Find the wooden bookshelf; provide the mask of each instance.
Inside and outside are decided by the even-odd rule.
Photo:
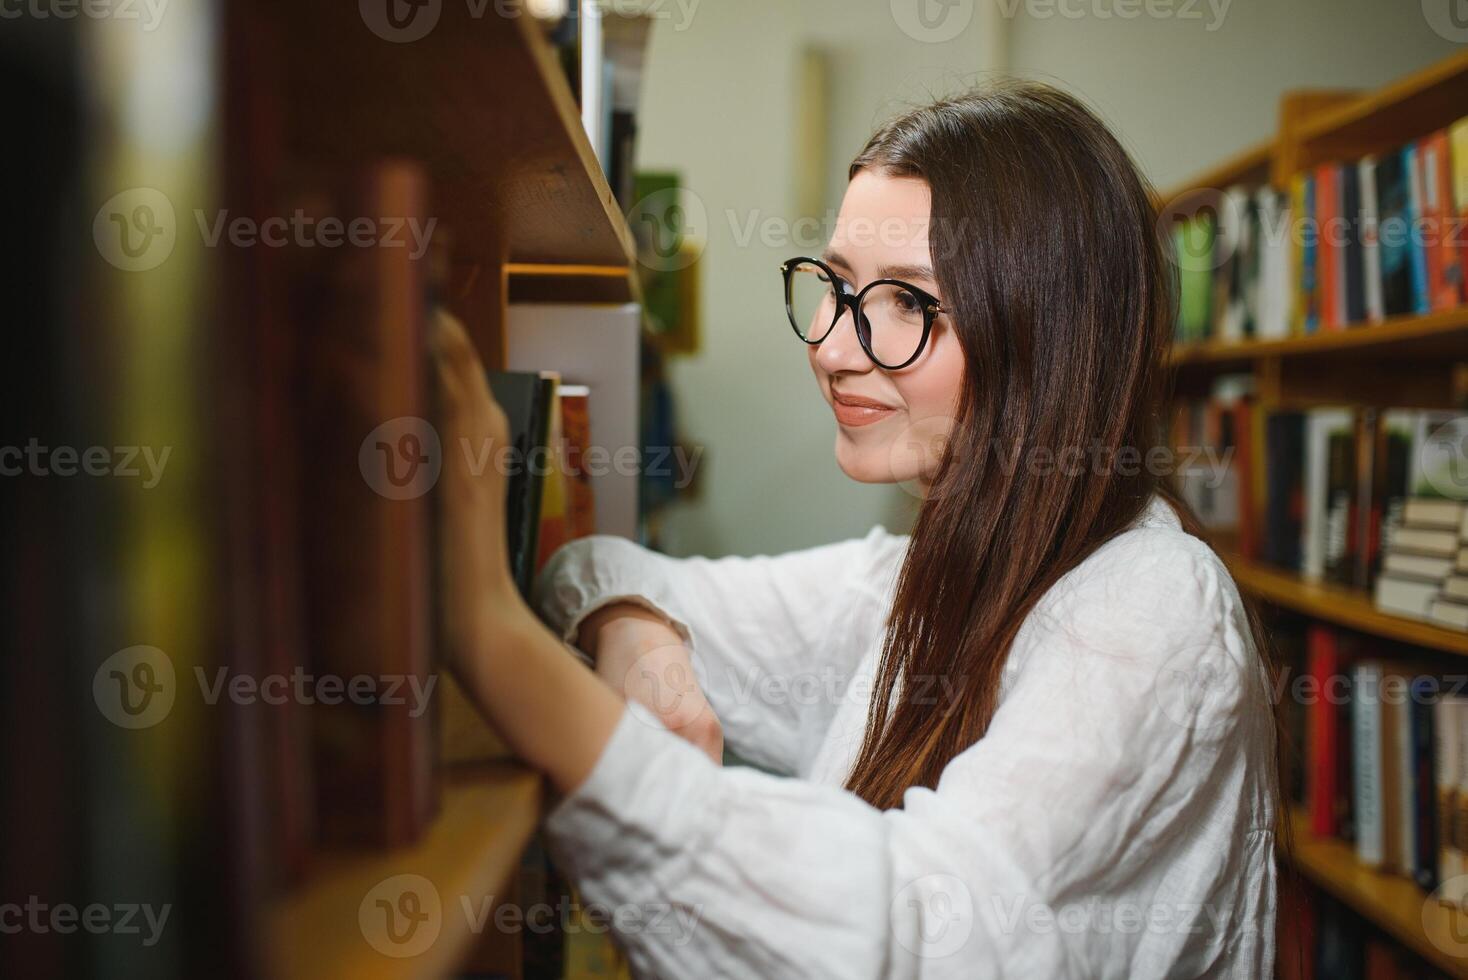
[[[1355,355],[1403,360],[1455,356],[1468,359],[1468,306],[1421,316],[1395,317],[1377,324],[1366,324],[1277,339],[1233,342],[1209,342],[1175,346],[1171,353],[1171,363],[1178,367],[1238,368],[1260,358],[1307,358],[1312,356]]]
[[[1298,575],[1258,561],[1249,561],[1234,555],[1224,555],[1224,560],[1240,590],[1276,605],[1342,626],[1381,637],[1413,644],[1437,651],[1468,656],[1468,633],[1448,629],[1429,623],[1396,616],[1376,609],[1371,594],[1364,591],[1324,582],[1305,581]]]
[[[1390,934],[1417,955],[1452,976],[1468,979],[1468,914],[1434,900],[1414,882],[1400,875],[1379,871],[1360,864],[1351,845],[1340,840],[1315,837],[1310,830],[1308,815],[1297,806],[1290,813],[1294,839],[1293,866],[1306,878],[1337,898]],[[1280,915],[1289,914],[1289,909],[1280,909]]]
[[[1252,373],[1259,411],[1322,405],[1373,405],[1379,407],[1447,408],[1461,403],[1468,355],[1468,306],[1458,308],[1276,339],[1216,340],[1175,346],[1168,352],[1179,398],[1206,398],[1217,375],[1235,372]],[[1218,204],[1220,194],[1232,185],[1288,187],[1295,174],[1323,163],[1384,152],[1447,126],[1468,113],[1468,52],[1461,52],[1374,91],[1300,90],[1282,96],[1274,136],[1249,147],[1162,195],[1158,204],[1177,216]],[[1290,815],[1295,842],[1292,861],[1305,881],[1339,899],[1412,952],[1453,977],[1468,977],[1468,913],[1440,904],[1407,878],[1370,869],[1358,862],[1351,844],[1311,836],[1307,816],[1296,808]],[[1299,574],[1237,556],[1224,541],[1221,552],[1241,592],[1260,601],[1335,626],[1453,656],[1468,656],[1468,634],[1377,610],[1369,590],[1304,580]]]
[[[538,820],[541,801],[541,780],[529,770],[508,763],[465,768],[452,773],[443,793],[440,812],[428,834],[415,845],[390,852],[330,855],[322,858],[304,886],[295,889],[267,910],[268,954],[275,975],[286,980],[313,980],[337,976],[363,980],[451,975],[474,940],[475,924],[465,912],[461,900],[467,900],[476,911],[505,887]],[[442,913],[437,918],[438,936],[426,950],[414,956],[387,956],[369,942],[359,911],[371,891],[381,883],[398,875],[416,875],[429,880],[437,891]]]

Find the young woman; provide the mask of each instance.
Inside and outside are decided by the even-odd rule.
[[[607,906],[638,975],[666,977],[1270,977],[1274,958],[1275,733],[1261,644],[1229,575],[1164,488],[1165,456],[1157,451],[1174,295],[1146,184],[1118,142],[1076,99],[1045,86],[1014,84],[918,107],[880,129],[857,158],[828,249],[782,266],[790,317],[837,424],[836,460],[854,480],[903,482],[924,497],[910,538],[875,529],[862,538],[775,557],[674,560],[604,536],[567,545],[541,574],[536,600],[559,639],[515,595],[503,549],[501,479],[470,477],[458,453],[446,453],[448,618],[457,670],[496,728],[564,794],[547,817],[547,834],[585,900]],[[446,329],[436,336],[448,439],[504,439],[504,423],[466,339]],[[741,755],[785,775],[717,766],[724,736]],[[594,659],[601,681],[565,650],[569,639]]]

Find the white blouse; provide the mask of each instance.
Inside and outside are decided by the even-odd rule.
[[[588,779],[552,809],[545,824],[552,850],[587,902],[610,920],[637,976],[673,978],[1054,978],[1269,977],[1274,961],[1274,811],[1270,792],[1274,735],[1266,674],[1254,650],[1236,588],[1220,560],[1157,497],[1136,525],[1115,537],[1057,583],[1023,624],[1003,672],[1000,703],[986,735],[947,764],[936,789],[910,788],[901,809],[882,812],[842,788],[862,741],[884,629],[907,539],[876,527],[863,538],[778,556],[672,559],[605,535],[573,542],[557,553],[537,581],[536,604],[549,623],[569,640],[585,615],[610,602],[636,600],[669,616],[689,645],[698,679],[737,754],[789,776],[717,766],[636,704],[629,707]],[[940,679],[928,686],[937,711],[949,695]]]

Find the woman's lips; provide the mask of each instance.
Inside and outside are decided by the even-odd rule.
[[[874,400],[833,392],[833,410],[839,425],[855,427],[871,424],[884,418],[895,412],[894,408]]]

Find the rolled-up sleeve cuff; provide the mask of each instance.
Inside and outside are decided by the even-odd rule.
[[[630,702],[588,778],[553,807],[544,821],[547,838],[560,866],[575,880],[596,879],[625,895],[655,889],[656,869],[698,845],[699,834],[715,823],[708,818],[708,809],[717,805],[719,768],[692,746],[673,735],[640,703]]]
[[[656,582],[648,580],[655,572],[644,563],[633,563],[618,554],[625,548],[635,554],[633,543],[621,539],[594,536],[571,542],[557,551],[538,575],[532,593],[534,606],[545,621],[567,644],[573,644],[585,619],[602,608],[619,603],[637,605],[668,621],[685,644],[692,645],[691,632],[683,616],[667,602],[658,600]]]

